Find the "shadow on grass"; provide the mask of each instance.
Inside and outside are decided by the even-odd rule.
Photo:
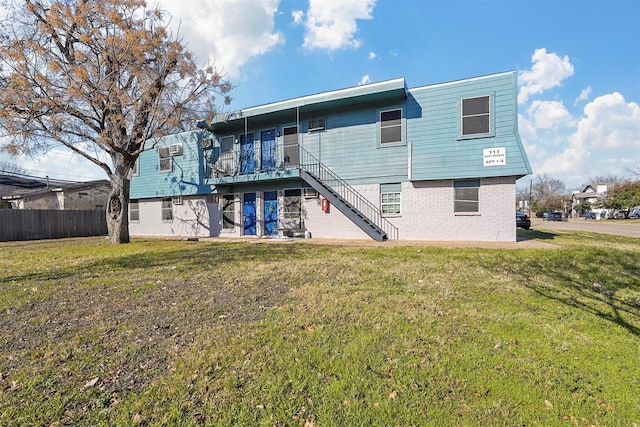
[[[518,240],[553,240],[558,234],[548,232],[544,232],[536,230],[531,229],[527,230],[522,230],[518,229],[517,232],[517,236]]]
[[[597,316],[624,328],[636,336],[640,336],[640,328],[636,325],[640,318],[640,305],[637,298],[626,298],[619,296],[622,290],[636,291],[640,290],[640,266],[637,261],[638,254],[634,251],[589,248],[573,249],[552,254],[546,257],[533,256],[518,260],[517,272],[522,276],[520,282],[540,296]]]

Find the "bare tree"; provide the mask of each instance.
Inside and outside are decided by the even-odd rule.
[[[553,178],[544,173],[544,174],[536,176],[532,185],[532,194],[534,200],[539,201],[551,196],[561,196],[565,193],[566,189],[565,183],[559,179]]]
[[[129,243],[128,210],[130,185],[129,175],[140,153],[153,148],[159,138],[183,129],[198,119],[208,119],[215,113],[214,102],[217,96],[222,96],[226,104],[231,86],[214,66],[199,67],[179,37],[170,33],[166,14],[156,7],[148,8],[145,0],[67,0],[12,1],[8,16],[0,28],[0,136],[6,136],[3,148],[13,154],[40,152],[56,145],[64,146],[102,168],[112,183],[107,208],[107,219],[110,241],[114,243]],[[112,165],[101,160],[100,153],[107,153]]]
[[[29,171],[26,169],[14,163],[12,163],[4,161],[0,161],[0,174],[13,174],[26,175]]]
[[[590,178],[588,184],[607,184],[607,191],[612,191],[619,185],[625,182],[626,180],[624,177],[615,175],[597,175]],[[587,186],[584,184],[583,188]]]

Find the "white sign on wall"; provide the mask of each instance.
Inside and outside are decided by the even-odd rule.
[[[483,166],[499,166],[506,165],[506,147],[497,147],[495,148],[491,148],[483,149]]]

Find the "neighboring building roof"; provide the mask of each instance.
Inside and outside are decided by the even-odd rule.
[[[79,191],[86,188],[90,188],[103,185],[109,185],[109,180],[100,180],[81,182],[70,181],[50,180],[38,178],[23,177],[11,175],[0,175],[0,197],[5,200],[13,200],[52,192],[69,191]]]

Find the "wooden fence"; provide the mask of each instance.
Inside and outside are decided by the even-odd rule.
[[[16,241],[73,237],[98,236],[108,234],[104,210],[26,210],[0,209],[0,241]]]

